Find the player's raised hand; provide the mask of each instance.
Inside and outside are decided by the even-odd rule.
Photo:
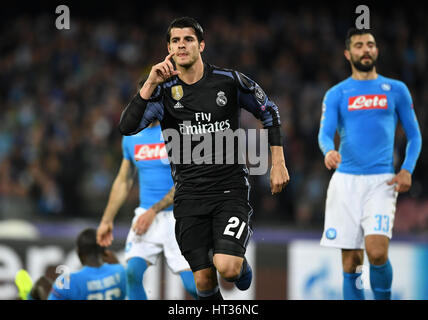
[[[108,222],[102,221],[99,226],[97,230],[97,242],[100,246],[105,247],[110,246],[114,238],[113,237],[113,222]]]
[[[136,234],[140,235],[146,232],[152,223],[156,215],[156,212],[151,208],[148,209],[148,210],[139,216],[137,220],[132,227]]]
[[[327,153],[325,156],[324,162],[327,169],[331,170],[332,169],[337,169],[339,164],[341,161],[341,156],[338,151],[332,150],[328,152]]]
[[[180,71],[175,70],[173,65],[170,59],[174,56],[175,52],[171,52],[162,62],[157,64],[153,66],[151,70],[148,78],[147,81],[152,84],[157,85],[162,83],[171,77],[180,74]]]
[[[271,169],[270,178],[270,183],[272,195],[273,195],[282,191],[289,182],[290,179],[288,171],[284,163],[283,163],[279,165],[273,165]]]
[[[394,176],[391,180],[386,183],[390,185],[396,184],[395,189],[395,191],[402,193],[402,192],[406,192],[410,189],[412,182],[411,173],[404,169],[401,169],[399,173]]]

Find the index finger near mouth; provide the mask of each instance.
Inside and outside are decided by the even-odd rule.
[[[167,55],[169,56],[166,56],[165,60],[169,60],[175,53],[176,52],[171,52],[171,53]]]

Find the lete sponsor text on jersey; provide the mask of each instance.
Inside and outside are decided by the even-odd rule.
[[[385,94],[377,94],[373,95],[362,95],[358,96],[350,97],[348,103],[348,110],[351,111],[359,110],[376,109],[387,109],[388,105],[387,102],[387,98]]]
[[[167,152],[165,148],[165,144],[163,143],[157,143],[155,144],[149,144],[135,145],[134,150],[134,156],[136,161],[147,160],[156,160],[164,158],[168,157],[167,156]]]

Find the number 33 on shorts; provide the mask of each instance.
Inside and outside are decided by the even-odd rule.
[[[383,215],[377,214],[379,215],[375,215],[374,217],[376,221],[375,228],[374,226],[374,231],[381,231],[387,233],[389,232],[390,224],[390,220],[388,215]]]
[[[246,222],[243,221],[241,222],[238,217],[234,216],[235,217],[231,217],[228,221],[228,223],[223,233],[224,235],[228,235],[237,238],[235,239],[240,239],[246,225]]]

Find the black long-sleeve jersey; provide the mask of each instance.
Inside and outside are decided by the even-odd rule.
[[[123,135],[133,135],[145,128],[156,119],[160,121],[165,141],[175,186],[175,199],[198,199],[213,195],[236,196],[235,190],[247,193],[249,189],[248,172],[245,162],[240,161],[237,133],[240,126],[240,108],[246,109],[263,122],[264,128],[269,130],[269,144],[283,146],[280,128],[280,118],[277,106],[271,101],[257,83],[237,71],[220,68],[204,63],[204,75],[197,83],[189,85],[181,81],[177,75],[157,86],[149,100],[143,100],[138,92],[123,112],[120,120],[119,129]],[[221,135],[233,137],[233,151],[227,147],[226,136],[223,140],[222,148],[218,147]]]

